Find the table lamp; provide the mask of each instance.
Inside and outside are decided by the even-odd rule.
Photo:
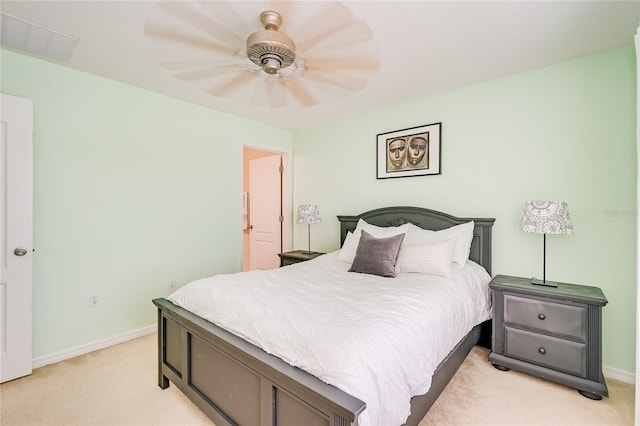
[[[320,213],[317,205],[308,204],[304,204],[299,206],[298,210],[297,219],[298,224],[308,224],[308,251],[302,253],[306,254],[311,254],[315,253],[310,250],[310,225],[312,224],[321,223]]]
[[[533,278],[531,284],[553,287],[557,287],[557,284],[551,281],[547,283],[545,270],[546,258],[546,234],[573,234],[573,230],[569,215],[567,203],[562,201],[529,201],[525,203],[521,226],[522,232],[543,234],[543,281]]]

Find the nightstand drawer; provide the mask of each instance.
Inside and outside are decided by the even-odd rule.
[[[568,336],[582,341],[586,341],[586,317],[587,311],[585,306],[579,306],[556,303],[530,298],[521,297],[509,294],[504,294],[504,322],[550,333],[550,334]]]
[[[562,371],[582,377],[586,377],[586,344],[539,334],[509,327],[505,327],[506,338],[505,347],[506,355],[543,366]]]
[[[281,258],[281,266],[286,266],[302,262],[302,260],[289,258],[283,258],[285,257]]]

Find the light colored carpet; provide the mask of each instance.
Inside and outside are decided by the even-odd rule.
[[[4,426],[106,425],[110,426],[179,425],[213,425],[174,385],[163,391],[157,385],[157,336],[154,334],[109,348],[35,370],[33,375],[0,385],[0,424]],[[419,426],[444,425],[633,425],[634,405],[634,386],[614,380],[607,381],[611,397],[598,401],[592,401],[579,395],[575,390],[512,371],[504,373],[493,368],[487,361],[488,351],[475,347],[434,406],[422,421]]]
[[[514,371],[503,372],[496,369],[488,361],[489,351],[475,346],[436,402],[421,422],[419,426],[444,425],[452,426],[473,425],[509,426],[522,425],[549,426],[564,425],[587,426],[605,425],[610,426],[634,425],[635,395],[635,386],[612,379],[607,380],[610,397],[597,401],[586,398],[573,389]]]

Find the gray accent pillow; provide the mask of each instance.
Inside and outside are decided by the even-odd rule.
[[[354,272],[371,274],[386,277],[395,277],[395,266],[402,241],[405,235],[404,233],[386,238],[376,238],[362,229],[361,235],[354,260],[349,271]]]

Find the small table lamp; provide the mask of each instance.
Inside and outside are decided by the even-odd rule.
[[[521,223],[521,231],[531,233],[539,233],[543,234],[543,280],[532,279],[532,284],[541,285],[552,287],[557,287],[556,283],[546,281],[545,269],[546,257],[546,234],[573,234],[573,230],[570,219],[567,202],[557,201],[530,201],[525,203],[523,216]]]
[[[303,254],[311,254],[315,253],[310,250],[310,224],[321,223],[320,213],[317,205],[308,204],[304,204],[299,206],[298,210],[297,219],[298,224],[308,224],[308,245],[309,249]]]

